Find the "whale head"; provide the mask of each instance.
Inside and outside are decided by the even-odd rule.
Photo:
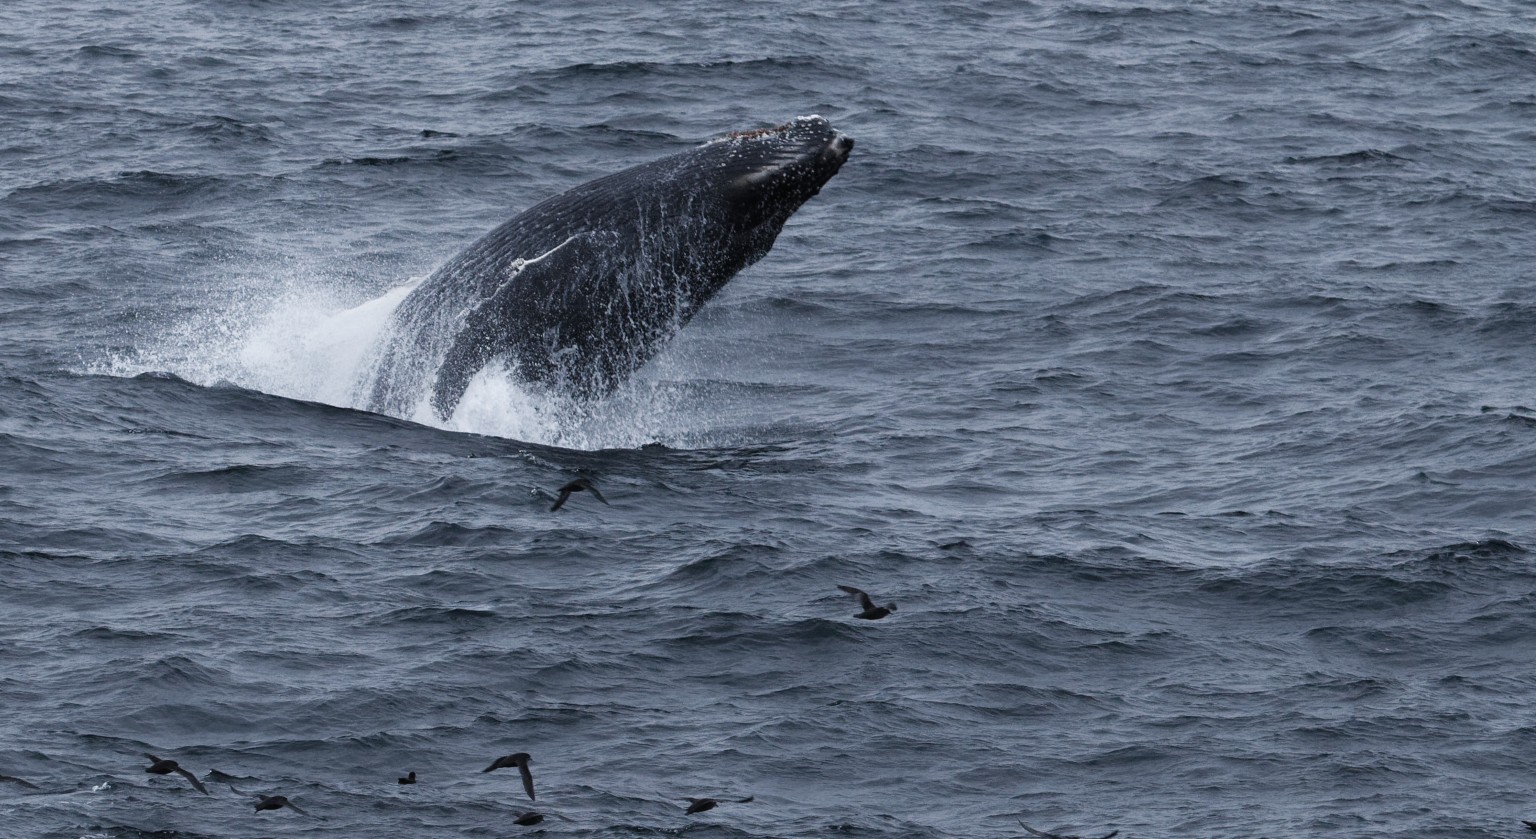
[[[747,228],[770,224],[775,235],[784,221],[836,174],[847,159],[854,143],[853,139],[835,130],[826,119],[819,116],[804,116],[773,128],[733,133],[711,142],[727,153],[718,174],[724,178],[728,205],[736,223]]]
[[[716,159],[709,178],[721,192],[727,222],[736,234],[754,243],[751,261],[765,254],[789,217],[836,174],[848,157],[855,141],[835,129],[821,116],[803,116],[773,128],[736,132],[711,141],[702,150]]]

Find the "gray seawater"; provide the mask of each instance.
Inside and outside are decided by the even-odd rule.
[[[154,0],[133,4],[18,1],[0,9],[0,772],[38,785],[0,784],[0,837],[514,836],[525,801],[514,774],[480,772],[498,754],[530,751],[547,835],[599,837],[1016,837],[1031,827],[1132,837],[1514,837],[1536,813],[1535,622],[1536,338],[1536,18],[1519,2],[1133,0],[589,4]],[[537,401],[496,375],[483,376],[447,427],[350,409],[351,377],[402,283],[421,277],[506,217],[573,185],[720,135],[816,112],[858,141],[850,162],[789,224],[771,255],[738,277],[627,390],[585,414]],[[883,622],[858,621],[837,584],[861,586],[901,609]],[[211,796],[143,772],[148,751],[208,778]],[[594,477],[612,506],[581,494],[552,516],[550,491],[579,473]],[[311,813],[252,813],[253,793],[284,793]],[[686,817],[681,796],[756,797]]]

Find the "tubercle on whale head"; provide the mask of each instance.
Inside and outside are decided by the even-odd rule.
[[[752,129],[730,132],[710,142],[776,137],[791,137],[802,135],[824,138],[829,136],[846,140],[851,149],[852,140],[831,128],[829,121],[819,115],[800,116],[771,128]]]
[[[775,127],[749,130],[735,131],[727,133],[722,139],[728,140],[749,139],[783,132],[791,127],[792,123],[785,123]]]
[[[763,167],[781,166],[812,160],[841,165],[854,145],[852,138],[834,129],[826,119],[817,115],[799,117],[789,122],[770,128],[732,132],[720,138],[710,141],[710,145],[725,144],[728,148],[730,157],[739,165]]]
[[[819,115],[813,114],[798,117],[776,126],[754,129],[748,129],[728,132],[723,136],[712,139],[708,143],[715,143],[733,140],[750,139],[783,134],[808,128],[816,128],[829,125],[828,121]]]

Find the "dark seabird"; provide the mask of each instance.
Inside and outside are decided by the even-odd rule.
[[[693,814],[706,811],[713,809],[721,803],[749,803],[754,800],[755,796],[750,796],[746,798],[733,801],[727,801],[723,802],[712,798],[692,798],[690,797],[682,799],[691,802],[686,810],[686,814]]]
[[[531,826],[541,823],[545,818],[542,814],[532,811],[528,811],[518,815],[514,820],[514,824],[525,826]]]
[[[152,754],[145,753],[146,757],[152,761],[152,765],[144,770],[148,773],[166,775],[174,772],[183,776],[191,783],[194,788],[206,795],[209,794],[205,786],[190,772],[180,767],[176,760],[161,759]]]
[[[1029,834],[1047,839],[1086,839],[1083,837],[1075,835],[1060,834],[1040,831],[1032,828],[1020,821],[1021,825]],[[1120,832],[1116,830],[1099,837],[1094,837],[1091,839],[1110,839]]]
[[[482,771],[487,773],[497,769],[514,767],[518,768],[521,775],[523,786],[530,800],[535,800],[535,795],[532,775],[529,768],[530,754],[520,752],[498,758],[488,767]]]
[[[41,789],[38,786],[21,778],[5,775],[0,775],[0,782],[6,782],[13,783],[31,789]]]
[[[844,585],[838,585],[839,589],[854,596],[860,604],[864,611],[854,616],[861,619],[875,620],[883,618],[896,611],[898,607],[893,603],[882,607],[876,606],[868,594],[860,589]]]
[[[566,502],[572,493],[582,491],[589,491],[600,501],[606,505],[609,504],[600,493],[590,479],[583,477],[567,483],[558,490],[559,496],[549,511],[554,512],[559,510]]]
[[[1522,820],[1522,823],[1530,830],[1536,833],[1536,822],[1526,820]]]
[[[268,796],[262,795],[257,796],[261,799],[255,806],[255,811],[258,812],[265,810],[277,810],[285,806],[301,814],[308,816],[307,812],[297,806],[286,797],[281,795]]]
[[[416,774],[414,771],[410,771],[407,776],[403,777],[397,779],[397,783],[403,785],[412,784],[416,784]]]

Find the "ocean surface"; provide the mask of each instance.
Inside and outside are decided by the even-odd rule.
[[[16,1],[0,9],[0,776],[0,838],[586,837],[1002,839],[1036,829],[1124,837],[1514,837],[1536,809],[1536,14],[1514,0],[1134,0],[589,4],[170,0],[124,3]],[[403,290],[516,212],[581,183],[718,136],[821,114],[858,143],[845,167],[790,221],[770,255],[741,274],[628,386],[601,404],[563,404],[488,370],[449,421],[360,411],[359,379]],[[529,803],[513,770],[480,771],[515,751],[530,752],[539,799]],[[862,622],[841,583],[900,606],[889,619]],[[145,752],[177,760],[209,786],[145,773]],[[610,504],[582,492],[551,514],[554,489],[579,475],[592,478]],[[256,794],[285,794],[306,811],[253,812]],[[686,816],[682,797],[755,798]],[[549,817],[536,828],[511,823],[530,807]]]

